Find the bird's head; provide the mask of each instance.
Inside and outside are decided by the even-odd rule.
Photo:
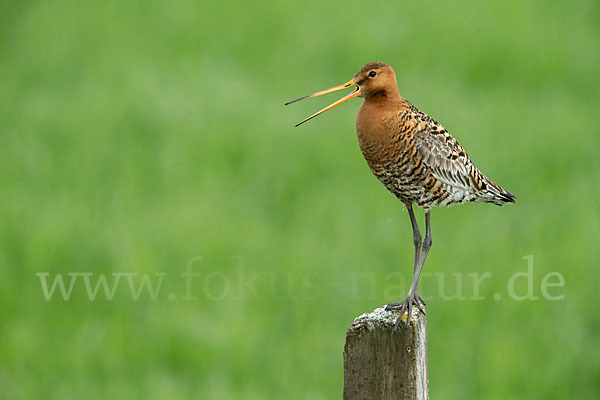
[[[397,88],[395,72],[393,70],[389,65],[381,62],[373,62],[362,67],[354,76],[353,81],[358,88],[358,96],[366,99],[372,97],[381,95],[390,96],[397,94]]]
[[[393,96],[398,94],[395,74],[392,68],[387,64],[380,62],[375,62],[364,65],[354,76],[353,79],[343,84],[302,97],[286,103],[286,105],[308,98],[315,97],[343,89],[354,87],[354,91],[295,125],[295,127],[355,97],[361,97],[368,99],[377,96]]]

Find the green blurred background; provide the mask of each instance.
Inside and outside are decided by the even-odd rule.
[[[600,285],[599,281],[600,157],[600,6],[597,1],[409,2],[371,1],[206,2],[188,1],[3,1],[0,17],[0,129],[0,397],[8,399],[182,399],[340,399],[343,380],[342,357],[345,329],[357,315],[405,296],[412,269],[412,235],[406,211],[371,175],[358,148],[353,122],[361,100],[352,101],[296,129],[292,125],[340,96],[334,95],[283,107],[284,101],[347,81],[365,62],[385,61],[396,69],[401,95],[441,122],[461,143],[481,170],[518,196],[517,204],[505,207],[475,204],[432,210],[433,245],[420,289],[428,301],[430,390],[433,399],[596,399],[600,397]],[[123,275],[111,302],[101,291],[90,301],[81,276],[76,278],[70,298],[64,301],[58,291],[46,301],[38,273],[49,273],[48,280],[78,272],[91,273],[92,287],[102,273],[112,285],[115,273],[126,273],[139,286],[145,273],[155,288],[162,273],[163,282],[154,300],[145,288],[135,301]],[[533,256],[533,300],[518,301],[507,294],[510,277],[527,270],[529,254]],[[551,271],[563,274],[565,285],[547,291],[564,299],[551,301],[542,296],[541,281]],[[475,301],[472,273],[488,274]],[[518,277],[514,290],[521,296],[528,292],[528,281]],[[182,275],[189,264],[196,274],[188,288]],[[447,299],[460,290],[466,299]]]

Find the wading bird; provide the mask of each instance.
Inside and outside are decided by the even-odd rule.
[[[418,280],[424,263],[431,246],[430,209],[434,206],[446,206],[468,202],[484,202],[499,205],[515,202],[515,196],[489,179],[473,164],[465,151],[443,126],[400,96],[398,91],[395,73],[389,65],[375,61],[364,66],[346,83],[290,101],[286,105],[305,99],[348,88],[355,87],[352,92],[330,105],[300,122],[297,126],[355,97],[365,98],[356,118],[356,127],[360,148],[372,172],[407,208],[412,226],[414,247],[414,276],[406,298],[403,302],[387,304],[386,309],[401,311],[393,329],[396,330],[406,310],[406,328],[409,324],[412,309],[414,305],[424,314],[425,303],[418,292]],[[423,241],[413,211],[413,205],[423,207],[425,214],[425,237]]]

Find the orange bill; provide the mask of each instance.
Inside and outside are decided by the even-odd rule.
[[[302,121],[295,125],[296,127],[313,118],[343,103],[357,96],[359,92],[359,89],[352,79],[349,82],[321,91],[299,98],[289,102],[285,103],[285,106],[301,100],[308,98],[315,97],[348,88],[352,87],[356,87],[356,89],[347,95],[335,102],[314,114],[308,117]]]

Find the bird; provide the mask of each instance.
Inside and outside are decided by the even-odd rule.
[[[424,316],[426,304],[418,291],[418,280],[432,244],[430,210],[435,206],[441,207],[470,202],[480,202],[501,205],[515,202],[516,196],[491,180],[476,167],[462,146],[439,122],[420,110],[399,94],[395,72],[391,66],[382,62],[373,62],[365,65],[346,83],[289,101],[285,105],[345,89],[354,88],[352,92],[298,123],[296,127],[337,106],[356,97],[364,98],[356,119],[356,130],[360,149],[371,171],[388,190],[400,200],[408,211],[413,233],[414,255],[413,278],[405,300],[387,304],[386,310],[399,311],[392,332],[397,330],[406,311],[406,329],[410,323],[410,317],[415,306]],[[425,237],[421,235],[412,206],[423,208],[425,216]]]

